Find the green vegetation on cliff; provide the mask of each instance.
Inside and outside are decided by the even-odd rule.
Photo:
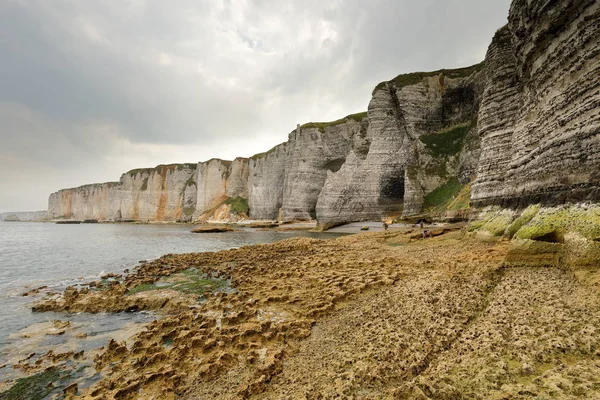
[[[145,173],[149,174],[155,171],[155,168],[139,168],[137,169],[133,169],[125,173],[127,175],[135,176],[139,174],[143,174]]]
[[[422,135],[418,138],[434,156],[447,156],[456,154],[460,152],[463,146],[463,141],[467,134],[474,125],[470,122],[467,122],[436,133]]]
[[[360,113],[352,114],[340,119],[334,121],[328,122],[312,122],[306,123],[300,126],[301,129],[316,128],[321,132],[324,132],[326,128],[342,124],[349,120],[353,120],[359,122],[366,118],[368,113],[366,112],[362,112]]]
[[[437,188],[428,194],[425,198],[425,208],[434,208],[438,209],[443,207],[451,202],[458,194],[461,191],[462,187],[457,178],[452,178],[447,182],[443,185]]]
[[[196,169],[197,165],[196,163],[183,163],[181,164],[160,164],[153,168],[143,168],[133,169],[125,173],[127,175],[135,176],[139,174],[143,174],[145,173],[150,174],[154,172],[158,171],[162,169],[175,169],[179,171],[186,169]]]
[[[247,199],[240,197],[237,197],[233,198],[229,198],[225,200],[224,204],[231,205],[231,213],[238,214],[248,214],[249,210],[248,202]]]
[[[261,159],[274,152],[277,150],[278,146],[282,145],[280,144],[275,146],[269,150],[265,152],[256,154],[250,157],[251,160],[256,160]]]
[[[397,88],[401,88],[407,86],[419,83],[426,77],[437,76],[441,74],[448,78],[454,79],[461,78],[465,78],[470,76],[474,73],[480,71],[484,68],[485,64],[486,63],[482,62],[481,63],[468,67],[453,69],[444,69],[428,72],[414,72],[405,74],[401,74],[389,81],[385,81],[378,84],[375,88],[373,92],[383,87],[388,82]]]

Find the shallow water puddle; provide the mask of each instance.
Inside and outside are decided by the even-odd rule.
[[[99,348],[107,344],[110,339],[127,342],[144,329],[145,325],[156,318],[153,314],[145,312],[136,313],[72,314],[61,314],[62,319],[33,324],[9,336],[9,344],[0,351],[0,392],[0,397],[13,395],[17,398],[44,398],[58,394],[62,395],[64,390],[80,390],[90,386],[101,379],[101,375],[95,371],[93,359]],[[71,385],[76,382],[77,387]]]
[[[178,291],[187,294],[194,294],[204,296],[206,292],[215,293],[221,292],[230,293],[235,291],[231,285],[231,281],[220,277],[204,273],[200,270],[196,268],[189,268],[189,269],[162,278],[151,284],[147,283],[141,284],[129,290],[129,294],[133,294],[152,290],[169,289]]]

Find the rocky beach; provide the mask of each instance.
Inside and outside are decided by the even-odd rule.
[[[408,227],[325,240],[301,238],[219,252],[168,255],[138,266],[134,273],[40,299],[33,307],[37,311],[100,313],[154,311],[158,317],[126,341],[113,340],[89,354],[48,354],[19,362],[20,368],[39,375],[51,371],[57,376],[69,375],[72,357],[88,358],[99,378],[93,385],[79,389],[76,379],[65,379],[64,391],[89,399],[258,398],[391,398],[453,399],[458,398],[596,398],[600,393],[596,376],[600,366],[600,331],[599,267],[594,256],[600,248],[595,236],[600,235],[599,208],[584,207],[536,209],[508,216],[502,211],[488,210],[475,224],[452,224],[431,228],[433,238],[423,239],[419,227]],[[590,223],[582,230],[559,218],[567,213],[587,215]],[[554,241],[546,239],[549,226],[562,237]]]

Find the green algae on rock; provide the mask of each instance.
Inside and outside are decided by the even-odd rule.
[[[49,369],[34,375],[18,379],[12,387],[0,394],[0,400],[41,400],[51,393],[55,388],[54,383],[61,379],[61,373],[54,369]]]

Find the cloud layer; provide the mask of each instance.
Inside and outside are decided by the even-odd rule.
[[[175,3],[153,0],[86,1],[72,0],[4,0],[0,5],[0,180],[0,211],[45,209],[48,194],[59,189],[99,181],[115,180],[128,169],[172,162],[194,162],[214,157],[249,156],[284,141],[298,122],[331,120],[366,109],[373,86],[400,73],[471,65],[482,60],[494,31],[506,22],[509,0],[335,0],[327,1],[305,0],[179,0]]]

